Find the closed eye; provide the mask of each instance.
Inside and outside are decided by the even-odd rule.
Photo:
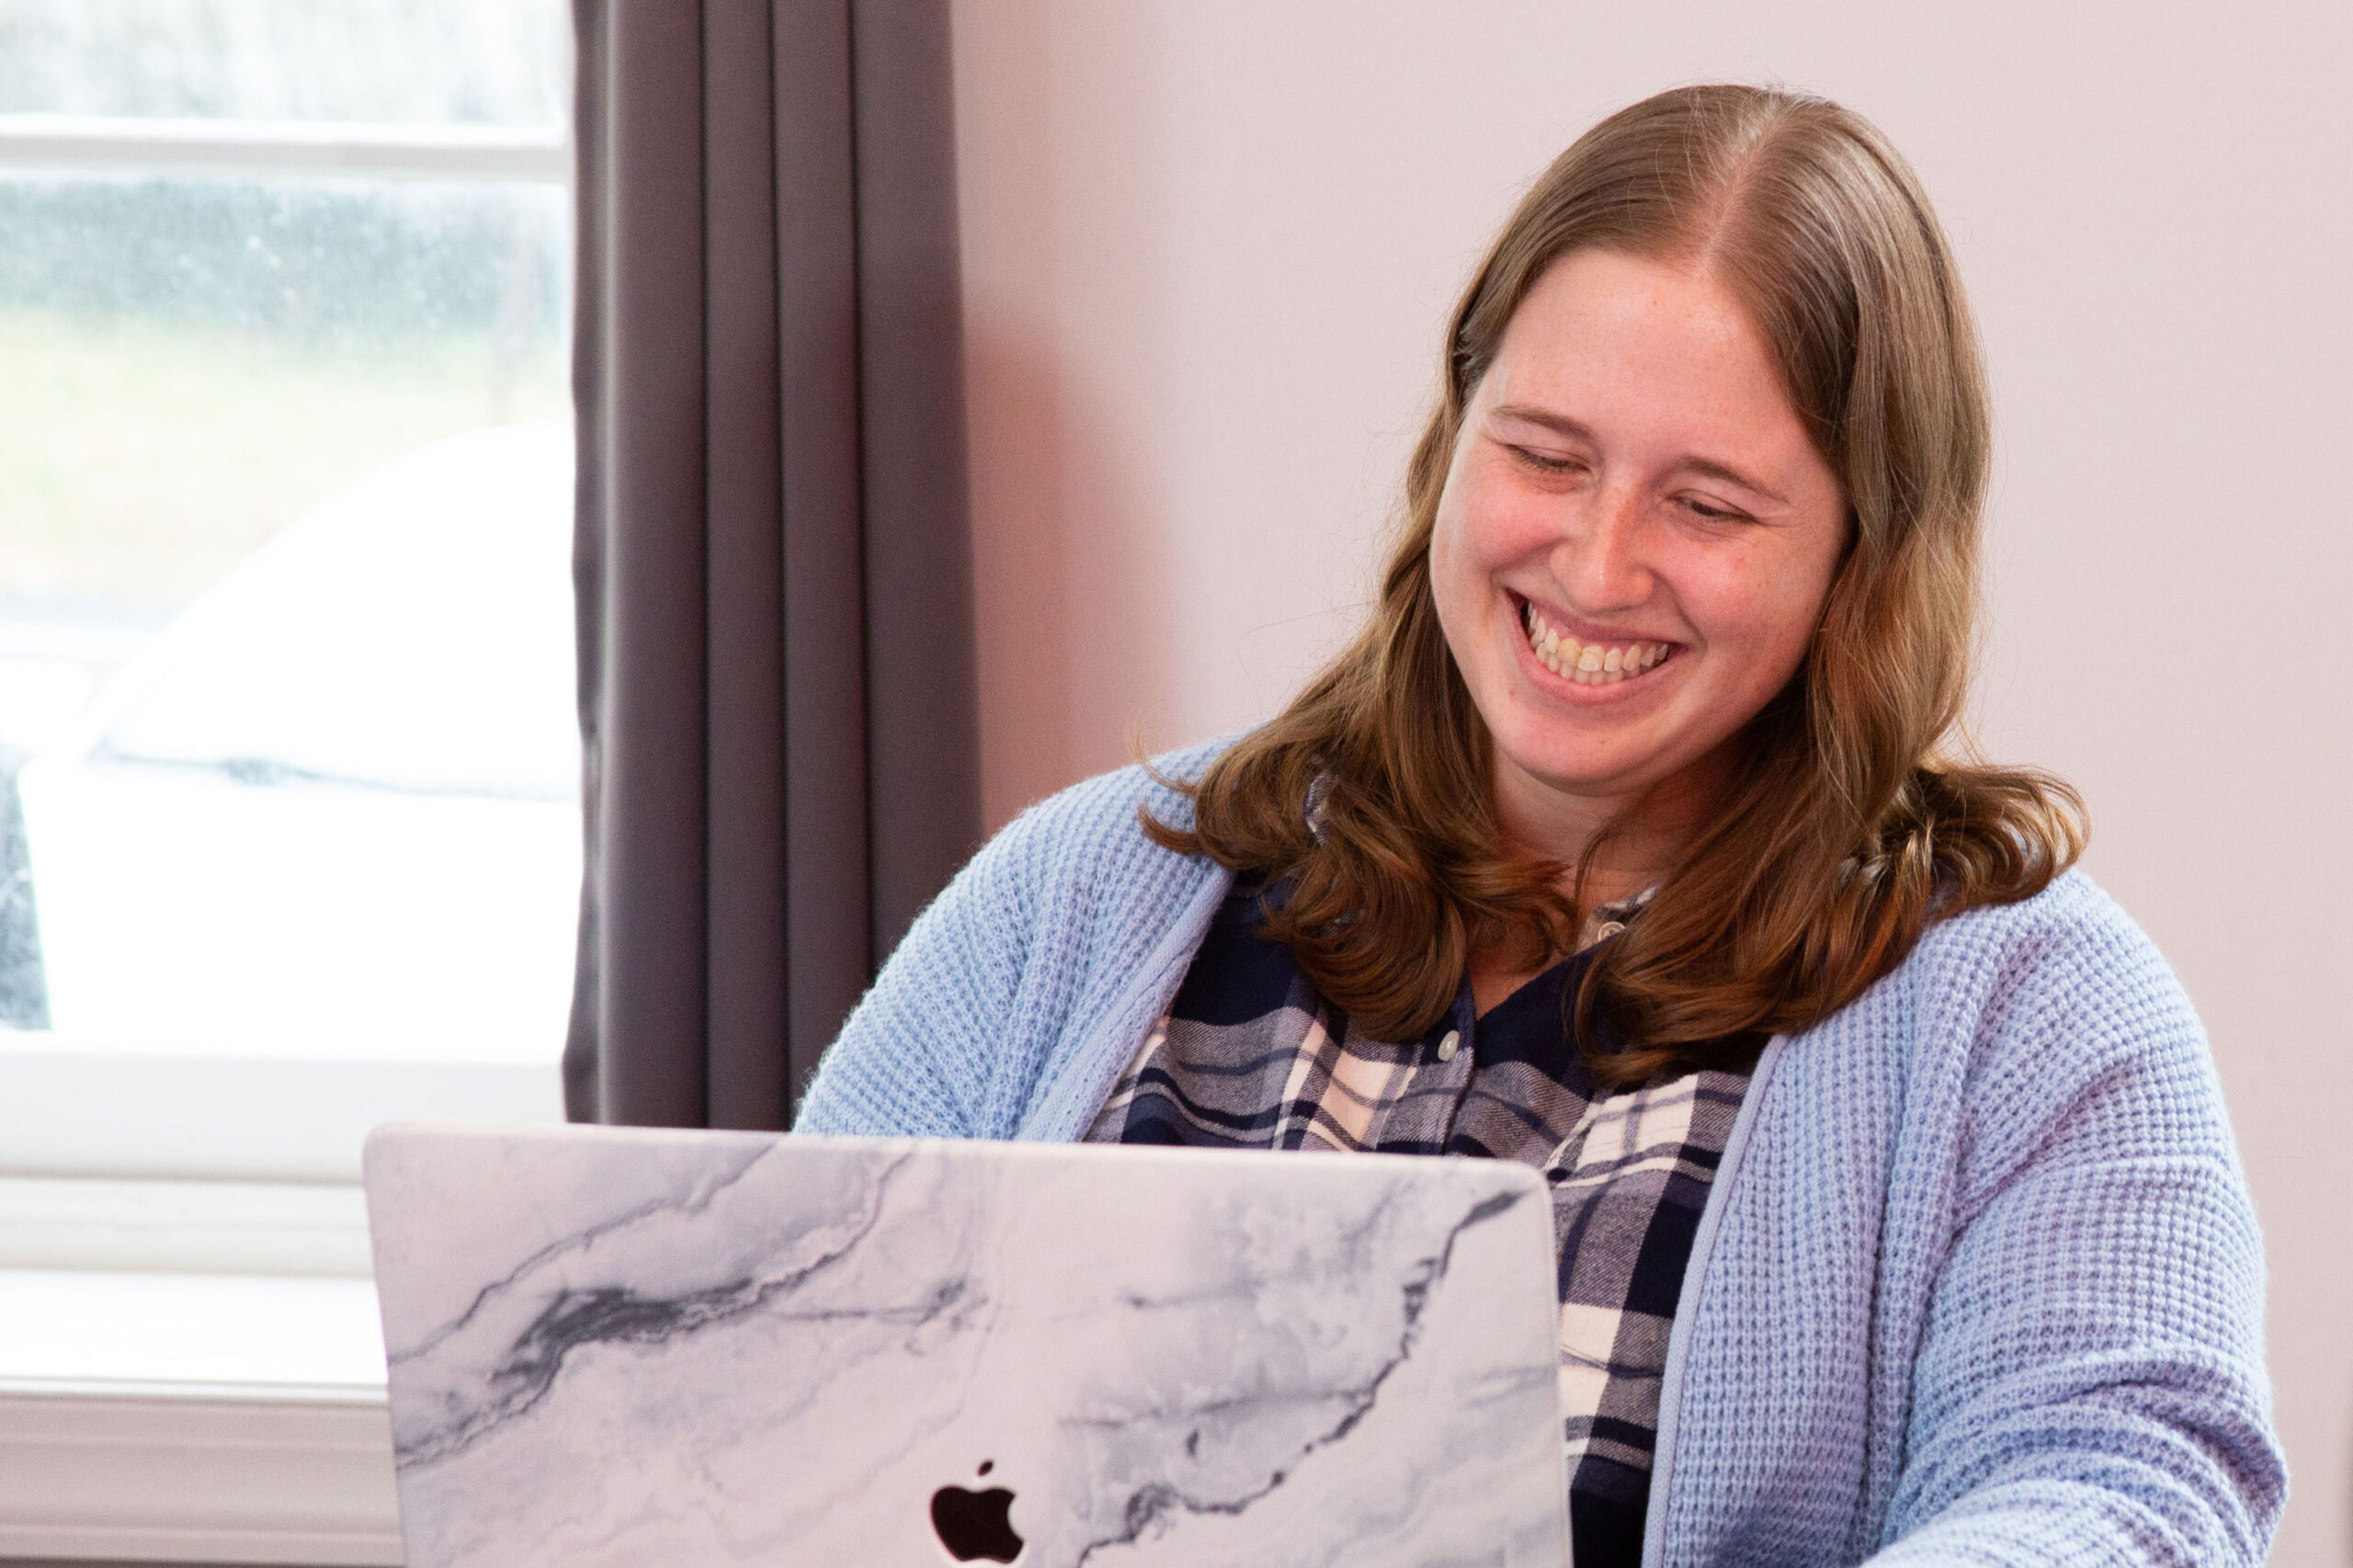
[[[1750,515],[1737,510],[1718,507],[1694,497],[1679,497],[1680,504],[1696,516],[1710,522],[1743,522],[1755,520]]]
[[[1507,450],[1525,465],[1539,472],[1549,474],[1563,474],[1580,470],[1585,465],[1574,459],[1559,458],[1520,446],[1506,444]]]

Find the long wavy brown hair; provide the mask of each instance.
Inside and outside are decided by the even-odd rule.
[[[2080,798],[2055,778],[1975,761],[1959,734],[1973,645],[1990,418],[1975,332],[1946,238],[1915,175],[1875,127],[1829,100],[1787,91],[1722,85],[1674,89],[1619,111],[1579,138],[1528,191],[1461,299],[1445,342],[1441,396],[1409,460],[1399,537],[1368,625],[1279,716],[1233,744],[1191,786],[1193,825],[1144,820],[1157,842],[1288,886],[1261,932],[1290,946],[1310,981],[1378,1038],[1410,1040],[1448,1013],[1472,954],[1500,949],[1525,965],[1571,948],[1597,840],[1575,867],[1534,858],[1504,842],[1490,793],[1490,739],[1442,634],[1432,595],[1428,545],[1463,415],[1518,305],[1546,269],[1572,251],[1593,246],[1709,268],[1743,301],[1777,357],[1790,399],[1845,490],[1851,537],[1801,669],[1735,738],[1729,786],[1639,917],[1595,955],[1572,1027],[1590,1051],[1592,1009],[1604,1006],[1630,1047],[1593,1058],[1611,1084],[1745,1056],[1765,1033],[1802,1029],[1844,1006],[1901,962],[1932,918],[2034,895],[2080,855],[2086,831]]]

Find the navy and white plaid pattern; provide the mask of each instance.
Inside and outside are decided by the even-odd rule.
[[[1282,945],[1260,940],[1261,892],[1244,887],[1221,907],[1168,1014],[1153,1028],[1091,1125],[1087,1141],[1249,1148],[1453,1153],[1521,1160],[1543,1171],[1552,1194],[1560,1303],[1560,1371],[1573,1525],[1579,1568],[1639,1562],[1667,1335],[1701,1210],[1748,1081],[1745,1073],[1701,1070],[1604,1095],[1569,1039],[1567,1017],[1595,939],[1604,939],[1632,909],[1603,910],[1587,927],[1588,945],[1478,1017],[1466,981],[1449,1015],[1421,1039],[1398,1043],[1373,1040],[1314,992]],[[1616,1043],[1606,1017],[1597,1019],[1600,1048]]]

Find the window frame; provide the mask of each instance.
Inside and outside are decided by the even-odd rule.
[[[285,120],[245,120],[16,113],[0,115],[0,173],[47,172],[341,176],[449,182],[571,183],[574,171],[570,135],[566,127]]]

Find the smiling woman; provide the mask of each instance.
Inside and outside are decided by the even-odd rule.
[[[1970,657],[1989,425],[1972,326],[1942,232],[1904,161],[1866,121],[1822,101],[1717,87],[1664,95],[1610,118],[1563,154],[1527,195],[1459,305],[1444,366],[1445,392],[1412,460],[1402,537],[1371,624],[1289,710],[1223,754],[1200,782],[1195,828],[1164,841],[1292,884],[1269,925],[1326,997],[1385,1037],[1416,1034],[1447,1010],[1466,971],[1483,1008],[1552,963],[1594,906],[1654,889],[1643,920],[1593,960],[1582,990],[1632,1028],[1631,1047],[1595,1062],[1603,1080],[1632,1084],[1670,1064],[1737,1061],[1768,1034],[1821,1020],[1904,960],[1928,915],[2037,893],[2081,850],[2079,805],[2059,781],[1948,755]],[[1314,777],[1330,791],[1313,835],[1290,803]]]
[[[1433,605],[1492,746],[1491,793],[1503,844],[1530,857],[1586,867],[1580,897],[1624,897],[1658,880],[1737,772],[1735,735],[1799,671],[1849,537],[1843,488],[1784,394],[1773,356],[1737,299],[1709,271],[1596,248],[1566,255],[1528,293],[1466,412],[1427,548]],[[1501,993],[1518,977],[1474,958],[1474,979]],[[1598,864],[1594,853],[1613,839],[1619,853]]]
[[[1605,119],[1537,180],[1470,284],[1445,339],[1441,395],[1408,468],[1401,535],[1363,632],[1273,721],[1244,736],[1088,782],[1031,811],[986,847],[916,926],[826,1058],[801,1113],[802,1130],[1500,1157],[1541,1168],[1552,1196],[1567,1495],[1578,1564],[2261,1562],[2284,1488],[2261,1360],[2261,1252],[2201,1029],[2156,951],[2079,871],[2081,806],[2055,778],[1970,757],[1955,737],[1969,671],[1990,422],[1971,320],[1945,236],[1904,161],[1859,116],[1798,93],[1715,85],[1667,92]]]

